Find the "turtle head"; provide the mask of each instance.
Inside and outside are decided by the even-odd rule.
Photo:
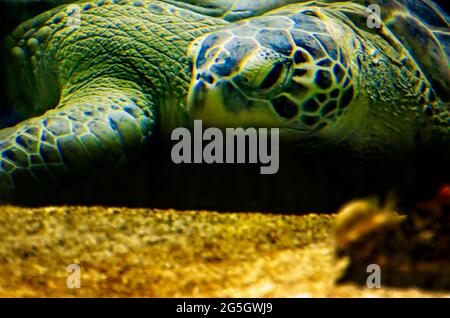
[[[189,54],[192,65],[192,79],[188,100],[188,113],[194,119],[201,119],[211,125],[231,127],[236,126],[285,127],[299,130],[308,129],[319,129],[333,122],[351,102],[354,96],[353,78],[344,53],[336,44],[332,37],[322,32],[319,37],[295,27],[295,22],[292,18],[267,16],[262,22],[257,19],[245,21],[229,29],[208,34],[196,40],[190,47]],[[314,17],[302,15],[302,19],[309,21]]]

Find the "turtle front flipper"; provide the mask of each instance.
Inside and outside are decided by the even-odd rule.
[[[144,100],[142,94],[135,90],[118,87],[113,79],[104,78],[96,80],[64,98],[56,109],[47,111],[44,115],[24,121],[16,126],[0,131],[0,200],[16,201],[39,190],[52,190],[65,183],[80,179],[95,170],[116,168],[136,152],[151,134],[153,120],[143,109]]]

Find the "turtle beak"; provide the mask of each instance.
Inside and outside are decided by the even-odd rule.
[[[206,94],[207,92],[206,87],[204,82],[201,81],[196,83],[190,87],[187,99],[187,111],[189,115],[191,118],[195,117],[195,113],[198,113],[204,110],[206,101]]]
[[[217,81],[214,75],[208,72],[201,72],[203,73],[194,74],[189,91],[187,99],[187,112],[191,118],[196,118],[200,117],[202,113],[206,110],[207,105],[213,105],[216,107],[220,107],[223,103],[222,99],[218,97],[221,96],[220,92],[221,88],[220,85],[216,85]]]

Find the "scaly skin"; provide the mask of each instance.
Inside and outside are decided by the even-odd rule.
[[[82,173],[98,166],[115,167],[125,160],[128,154],[137,151],[147,138],[151,136],[156,118],[163,124],[173,120],[172,116],[180,116],[190,81],[190,72],[186,58],[186,51],[191,40],[222,25],[223,21],[206,17],[154,1],[122,1],[123,4],[115,4],[111,1],[88,1],[77,4],[84,10],[80,26],[67,24],[68,13],[62,7],[44,14],[24,24],[12,34],[17,43],[12,50],[19,73],[18,78],[25,81],[20,91],[29,95],[23,96],[22,104],[32,116],[51,108],[45,114],[27,120],[14,127],[1,130],[1,153],[0,192],[4,197],[20,188],[31,188],[35,186],[52,187],[58,179],[74,173]]]
[[[178,126],[189,126],[189,119],[186,110],[186,98],[191,87],[191,70],[188,59],[188,53],[191,43],[203,35],[219,31],[229,24],[225,19],[211,17],[158,1],[96,1],[77,2],[81,12],[79,25],[73,19],[76,13],[70,6],[55,9],[21,25],[12,35],[11,50],[15,82],[11,89],[16,92],[17,109],[30,118],[13,127],[0,130],[0,199],[10,199],[27,189],[42,187],[51,189],[63,181],[79,178],[94,169],[114,169],[138,152],[155,131],[156,124],[167,132]],[[311,8],[324,7],[322,18],[326,25],[344,25],[345,41],[336,38],[354,71],[358,98],[351,98],[350,110],[324,131],[325,139],[350,144],[351,149],[367,156],[392,153],[396,147],[398,152],[415,148],[415,137],[420,136],[422,142],[431,143],[435,138],[446,147],[448,143],[448,103],[435,97],[431,101],[430,85],[424,75],[411,60],[406,49],[399,46],[390,34],[370,32],[363,25],[349,26],[351,22],[343,22],[340,10],[349,10],[366,19],[364,6],[312,4]],[[280,14],[288,14],[303,7],[299,4],[279,9]],[[242,124],[231,117],[223,116],[216,124],[231,123]],[[291,128],[278,118],[271,125]],[[359,58],[362,65],[361,69],[356,66]],[[434,109],[433,116],[429,116],[429,108]],[[270,10],[270,6],[256,14]],[[330,37],[337,36],[328,30]],[[350,41],[357,38],[360,44]],[[389,107],[398,107],[393,112]],[[311,83],[310,91],[315,89]]]

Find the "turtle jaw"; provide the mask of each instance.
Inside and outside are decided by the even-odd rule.
[[[206,83],[202,80],[196,82],[191,84],[187,98],[187,113],[191,119],[202,119],[202,114],[207,111],[208,102],[209,103],[213,102],[216,106],[217,111],[218,110],[223,108],[222,101],[216,87],[212,92],[211,88],[207,87]],[[215,97],[215,101],[211,101],[212,97]]]
[[[207,125],[219,127],[280,127],[284,123],[275,115],[267,101],[249,98],[237,87],[233,85],[230,81],[222,80],[217,80],[214,76],[209,74],[194,75],[190,87],[187,99],[187,111],[188,115],[191,120],[200,119],[204,121]]]

